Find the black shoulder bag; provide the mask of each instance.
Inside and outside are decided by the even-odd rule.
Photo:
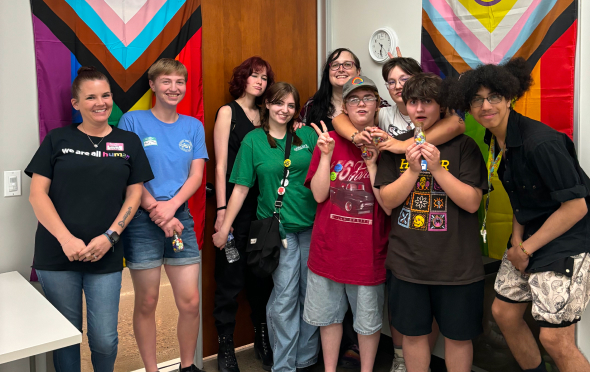
[[[263,278],[272,274],[279,264],[280,251],[283,246],[281,239],[280,228],[280,211],[285,190],[284,185],[288,175],[288,167],[290,163],[289,159],[292,140],[292,133],[287,130],[287,138],[285,152],[285,157],[283,179],[281,182],[281,186],[278,191],[278,196],[275,203],[275,210],[272,216],[261,220],[253,221],[250,226],[249,239],[246,251],[248,253],[247,264],[254,274],[259,277]]]

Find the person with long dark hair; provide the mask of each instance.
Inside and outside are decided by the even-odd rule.
[[[346,48],[338,48],[329,55],[324,65],[319,89],[306,103],[303,107],[299,115],[298,121],[308,125],[312,123],[319,125],[320,121],[323,121],[329,131],[335,130],[332,124],[332,119],[341,114],[343,101],[342,94],[344,84],[349,80],[360,75],[361,71],[361,66],[358,57],[350,50]],[[386,101],[382,101],[382,107],[389,105]]]
[[[254,129],[244,137],[229,180],[235,185],[228,203],[224,221],[217,233],[212,236],[215,247],[225,247],[230,229],[250,190],[258,179],[259,189],[257,219],[263,219],[274,216],[277,195],[284,194],[280,211],[280,219],[286,233],[287,244],[281,248],[278,266],[272,274],[274,286],[267,305],[267,318],[274,363],[272,368],[273,372],[289,372],[310,367],[317,362],[319,338],[318,328],[304,322],[302,318],[307,284],[307,265],[313,224],[317,205],[310,190],[303,186],[318,136],[310,126],[295,131],[293,125],[295,116],[299,110],[299,93],[293,85],[281,81],[268,88],[265,94],[261,114],[261,128]],[[291,132],[292,141],[289,162],[285,160],[288,132]],[[283,183],[284,167],[288,167],[287,177]]]
[[[140,205],[143,184],[154,177],[138,136],[109,125],[108,121],[113,105],[113,97],[107,77],[93,67],[81,67],[72,84],[72,106],[81,113],[82,122],[53,130],[47,134],[25,171],[32,178],[29,199],[39,222],[35,239],[35,259],[33,264],[47,300],[81,332],[83,325],[83,297],[87,307],[87,332],[93,370],[99,372],[113,372],[118,348],[118,334],[117,330],[123,263],[123,243],[119,238]],[[57,372],[75,372],[81,370],[80,345],[74,345],[53,351],[54,366]]]
[[[215,262],[215,279],[216,283],[215,302],[213,314],[218,334],[219,345],[218,358],[218,369],[222,372],[239,372],[233,341],[238,305],[237,296],[244,287],[251,310],[251,318],[255,333],[254,347],[256,355],[262,362],[263,369],[269,371],[273,363],[272,352],[268,338],[268,328],[266,320],[266,307],[272,288],[272,278],[259,278],[246,268],[247,256],[246,249],[251,220],[256,219],[258,188],[257,182],[250,190],[232,225],[234,238],[240,257],[236,262],[229,263],[224,250],[217,248]],[[214,129],[214,139],[216,159],[216,166],[215,170],[216,180],[215,186],[217,202],[217,214],[214,231],[219,231],[225,219],[227,205],[235,185],[229,181],[243,139],[250,132],[261,125],[259,106],[266,89],[274,84],[274,74],[269,63],[259,57],[255,56],[247,59],[234,69],[230,83],[229,92],[235,100],[223,106],[218,110]]]
[[[452,108],[469,112],[479,124],[486,128],[485,140],[489,145],[489,180],[495,171],[507,192],[514,212],[512,231],[495,283],[496,298],[492,306],[492,313],[520,367],[526,371],[547,371],[532,332],[523,319],[528,303],[532,302],[532,316],[540,327],[539,340],[562,372],[590,372],[590,365],[576,346],[575,325],[581,318],[590,298],[590,218],[588,211],[590,180],[579,164],[573,142],[566,134],[558,132],[545,124],[522,115],[514,110],[513,103],[527,92],[533,83],[530,71],[524,59],[517,58],[500,65],[483,65],[454,79],[448,79],[445,97]],[[486,234],[485,225],[482,234]]]

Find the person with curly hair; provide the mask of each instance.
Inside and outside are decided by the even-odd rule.
[[[589,200],[590,180],[579,164],[573,142],[566,134],[558,132],[545,124],[522,115],[514,110],[512,103],[523,96],[533,84],[529,68],[523,58],[517,58],[500,65],[483,65],[456,78],[447,80],[445,96],[450,107],[469,112],[479,124],[486,128],[485,141],[489,144],[490,172],[498,171],[498,176],[507,192],[514,212],[512,232],[495,282],[496,298],[492,306],[492,313],[520,367],[526,371],[547,371],[532,333],[522,317],[532,301],[532,316],[540,327],[539,340],[562,372],[589,372],[590,365],[575,345],[575,327],[590,300],[590,236],[590,217],[587,213]]]
[[[269,371],[273,363],[272,352],[269,345],[265,311],[272,287],[272,278],[258,278],[246,267],[247,257],[246,249],[251,220],[256,219],[258,188],[257,182],[251,189],[232,225],[234,239],[241,258],[230,264],[223,249],[216,249],[215,266],[215,278],[216,286],[213,315],[218,334],[219,347],[218,356],[218,369],[222,372],[239,372],[233,340],[238,305],[237,296],[244,287],[251,310],[251,318],[255,333],[254,347],[256,355],[262,362],[263,369]],[[235,100],[219,108],[216,117],[214,132],[214,140],[216,159],[215,175],[216,179],[215,185],[217,204],[217,213],[214,230],[218,232],[224,221],[227,205],[235,185],[229,181],[243,138],[250,132],[261,125],[259,105],[265,92],[274,82],[274,73],[269,63],[256,55],[247,59],[234,69],[229,85],[229,92]]]

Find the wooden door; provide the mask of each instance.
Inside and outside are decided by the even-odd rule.
[[[206,142],[210,160],[207,164],[207,180],[213,183],[215,162],[213,139],[213,131],[215,114],[218,108],[232,99],[228,91],[228,84],[234,67],[250,56],[259,55],[270,63],[275,73],[275,81],[286,81],[296,86],[300,93],[302,106],[308,98],[315,93],[317,85],[316,68],[317,64],[316,35],[316,0],[202,0],[202,54]],[[213,317],[214,294],[215,288],[214,273],[215,249],[211,241],[216,204],[215,199],[211,198],[207,201],[205,236],[202,268],[203,278],[202,289],[203,345],[203,356],[216,355],[218,349],[217,334]],[[234,337],[236,347],[253,342],[253,329],[249,316],[250,310],[244,295],[239,296],[239,306],[236,329]]]

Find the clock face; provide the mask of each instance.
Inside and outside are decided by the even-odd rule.
[[[373,58],[377,60],[383,60],[388,58],[387,52],[392,51],[393,42],[390,36],[385,30],[380,30],[374,34],[371,40],[370,51]]]

